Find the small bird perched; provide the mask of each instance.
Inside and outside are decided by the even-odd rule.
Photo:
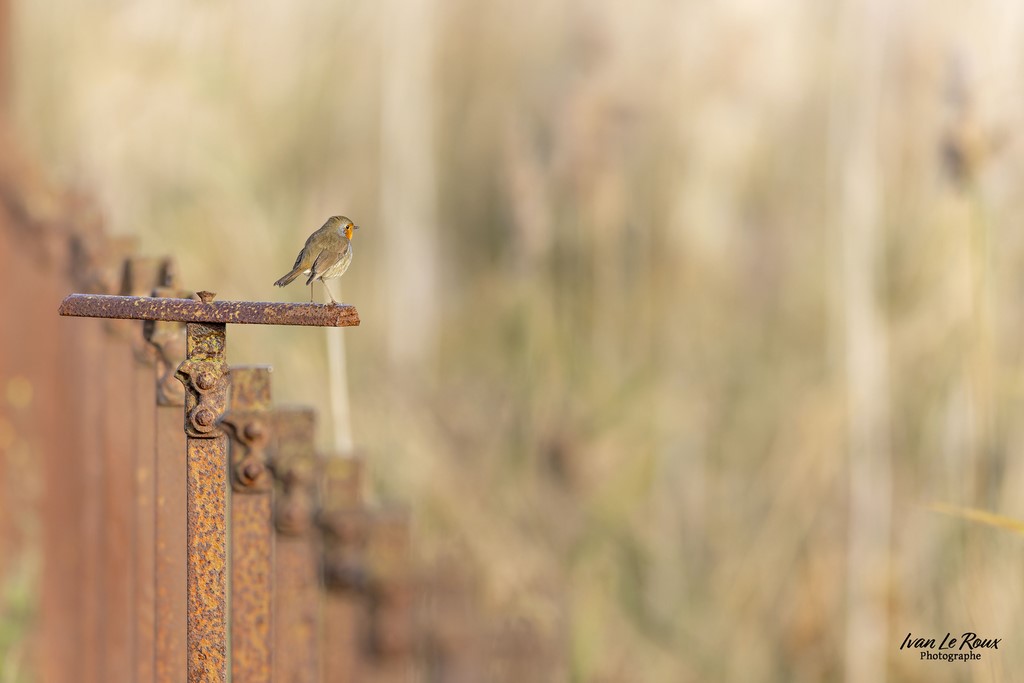
[[[281,287],[288,285],[300,274],[309,274],[306,285],[310,286],[311,300],[312,301],[312,283],[319,278],[334,304],[338,303],[331,292],[326,281],[333,278],[339,278],[345,273],[351,262],[353,253],[351,243],[354,230],[359,229],[351,220],[343,216],[331,216],[323,226],[311,234],[299,254],[291,271],[278,280],[274,284]]]

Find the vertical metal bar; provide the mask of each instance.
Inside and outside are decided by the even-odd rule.
[[[155,371],[157,351],[146,338],[144,324],[133,324],[133,353],[135,360],[133,376],[136,413],[134,424],[135,495],[135,537],[134,548],[135,668],[132,683],[152,683],[154,675],[155,634],[154,630],[155,552],[155,505],[154,494],[156,399]],[[133,257],[127,261],[123,294],[139,296],[147,295],[162,282],[166,259]]]
[[[271,404],[270,369],[266,367],[231,367],[230,411],[223,419],[231,437],[231,606],[231,660],[232,680],[247,683],[270,683],[272,671],[272,652],[271,625],[273,586],[273,554],[272,477],[268,468],[266,451],[273,435],[269,421]]]
[[[405,682],[411,680],[412,670],[411,652],[413,640],[412,601],[412,578],[410,558],[410,535],[408,514],[399,509],[375,512],[367,542],[367,558],[370,581],[371,604],[369,630],[369,644],[374,657],[372,667],[367,668],[373,681],[382,683]]]
[[[225,358],[225,323],[187,323],[186,359],[175,374],[185,386],[185,432],[187,436],[187,490],[186,494],[187,552],[187,670],[189,683],[227,681],[228,616],[227,525],[228,504],[227,463],[227,438],[217,425],[226,408],[228,385],[228,370]],[[207,293],[200,293],[201,298],[213,298]]]
[[[363,646],[362,629],[366,607],[367,572],[365,555],[368,515],[362,503],[363,460],[353,458],[327,458],[324,462],[325,491],[320,518],[323,542],[323,573],[326,590],[323,618],[323,683],[348,683],[357,679]]]
[[[9,350],[12,358],[27,359],[36,356],[54,366],[59,379],[44,390],[55,392],[54,415],[48,418],[48,428],[57,439],[52,451],[44,454],[41,540],[43,560],[40,588],[40,627],[36,653],[39,681],[97,681],[98,564],[99,526],[99,401],[94,398],[102,378],[101,342],[105,337],[100,321],[89,321],[86,327],[59,325],[51,332],[58,349],[52,354],[39,349]],[[39,283],[16,269],[26,264],[11,263],[18,288],[28,288],[44,301],[57,294],[60,285],[51,272],[38,272]],[[34,346],[51,335],[47,325],[41,321],[30,338]],[[24,478],[13,475],[6,483],[24,482]],[[13,505],[19,504],[17,495],[6,498]],[[12,333],[19,327],[9,326]],[[37,393],[45,388],[37,385]]]
[[[100,678],[105,683],[128,683],[134,679],[135,593],[134,576],[136,483],[134,445],[134,427],[137,411],[135,395],[132,332],[139,326],[131,321],[113,320],[106,322],[108,333],[102,354],[104,359],[101,429],[103,475],[101,485],[101,609],[104,641],[100,653]],[[127,262],[121,265],[123,274],[127,269]]]
[[[104,360],[106,343],[109,338],[109,328],[106,322],[95,321],[89,324],[95,335],[83,335],[79,369],[87,390],[79,402],[77,413],[82,426],[81,485],[84,490],[80,517],[77,521],[82,557],[75,581],[82,591],[76,659],[72,662],[69,681],[106,682],[102,671],[106,641],[106,623],[104,538],[113,538],[105,533],[104,493],[106,478],[104,413],[110,409],[101,400],[109,373]],[[124,260],[135,247],[133,240],[97,236],[95,241],[81,242],[83,265],[82,277],[89,290],[105,293],[118,291],[121,284]],[[57,604],[55,618],[67,619],[66,608]]]
[[[186,602],[186,461],[183,456],[187,449],[185,433],[182,428],[182,408],[185,402],[183,385],[175,380],[175,372],[185,357],[186,336],[184,323],[155,321],[147,326],[147,336],[157,351],[157,387],[155,503],[155,683],[180,683],[186,679]],[[157,289],[157,296],[177,296],[175,291]]]
[[[279,486],[275,502],[275,519],[278,532],[275,549],[275,636],[274,678],[279,683],[313,683],[319,679],[319,582],[317,538],[312,532],[314,501],[313,495],[315,414],[311,409],[279,409],[274,416],[274,423],[276,447],[272,457],[273,467]]]

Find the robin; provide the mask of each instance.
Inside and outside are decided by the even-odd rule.
[[[278,280],[274,284],[281,287],[288,285],[300,274],[309,274],[306,285],[310,286],[311,300],[312,301],[312,283],[318,279],[322,282],[334,305],[338,303],[331,292],[326,281],[333,278],[339,278],[345,273],[351,262],[353,253],[351,243],[353,231],[360,228],[345,216],[331,216],[323,226],[311,234],[297,258],[291,271]]]

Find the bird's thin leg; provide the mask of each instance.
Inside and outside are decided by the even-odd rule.
[[[326,280],[321,279],[321,281],[329,295],[333,304],[338,304],[337,300],[334,298],[333,294],[329,288],[327,284]]]
[[[313,285],[314,284],[310,283],[310,303],[313,303]]]

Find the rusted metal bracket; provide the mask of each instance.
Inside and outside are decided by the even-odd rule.
[[[263,493],[272,490],[273,477],[268,467],[267,453],[271,430],[266,419],[266,411],[245,411],[232,409],[222,420],[222,424],[228,427],[232,443],[231,470],[232,490],[237,493]],[[236,385],[235,370],[232,370],[232,391]]]
[[[225,325],[221,323],[187,323],[187,358],[176,371],[176,376],[185,387],[185,431],[190,438],[215,438],[221,435],[217,422],[227,407],[228,366],[225,359]]]
[[[323,575],[326,588],[340,591],[365,592],[369,584],[366,551],[371,521],[369,512],[363,504],[361,492],[364,467],[362,459],[332,457],[323,459],[323,471],[325,482],[325,492],[324,501],[317,520],[323,536]]]

